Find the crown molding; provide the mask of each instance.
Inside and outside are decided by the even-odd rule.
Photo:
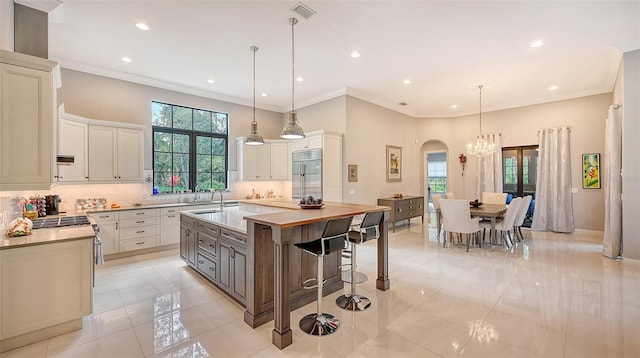
[[[416,113],[405,106],[400,106],[399,104],[386,101],[373,96],[363,91],[357,90],[348,86],[346,89],[346,94],[353,97],[363,100],[399,113],[407,115],[414,118],[418,118],[418,115]]]
[[[49,13],[63,3],[62,1],[56,0],[14,0],[14,3],[22,5],[37,10],[47,13]]]

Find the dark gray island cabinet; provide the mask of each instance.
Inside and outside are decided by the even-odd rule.
[[[238,225],[233,229],[229,226],[210,220],[213,214],[181,213],[180,255],[187,265],[246,308],[244,321],[253,328],[273,320],[274,290],[274,247],[269,226],[255,232],[253,239],[247,241],[247,233]],[[290,287],[291,308],[298,308],[314,301],[316,297],[316,290],[303,290],[302,282],[309,278],[316,276],[316,261],[291,245],[289,252],[291,272]],[[333,255],[325,262],[325,295],[338,291],[344,286],[338,269],[339,264],[337,255]],[[324,225],[319,224],[300,236],[296,240],[312,240],[320,236]],[[220,216],[238,216],[256,214],[244,212],[230,207],[224,214],[214,214]],[[249,287],[247,277],[253,283]]]

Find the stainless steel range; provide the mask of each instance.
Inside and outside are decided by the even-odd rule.
[[[49,217],[45,217],[32,220],[33,224],[32,229],[51,228],[71,226],[82,225],[89,225],[90,222],[86,215],[79,215],[77,216],[71,216]]]

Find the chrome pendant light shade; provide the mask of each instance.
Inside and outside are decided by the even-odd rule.
[[[483,85],[479,85],[479,115],[480,129],[480,133],[475,144],[469,144],[467,147],[467,153],[474,156],[478,157],[482,157],[490,155],[494,153],[496,149],[494,143],[489,143],[483,138],[482,133],[482,91]]]
[[[255,100],[256,96],[255,94],[256,92],[255,87],[256,89],[255,62],[255,54],[259,48],[255,46],[251,46],[250,49],[253,53],[253,120],[251,124],[251,129],[250,133],[245,140],[245,144],[250,145],[263,145],[264,143],[263,137],[258,133],[256,118],[256,109]]]
[[[289,120],[288,124],[284,127],[281,133],[281,137],[285,139],[300,139],[305,137],[304,131],[298,123],[297,118],[297,114],[295,110],[294,100],[295,96],[295,62],[294,39],[294,27],[298,20],[295,18],[290,18],[289,23],[291,24],[292,44],[292,101],[291,112],[289,112]]]

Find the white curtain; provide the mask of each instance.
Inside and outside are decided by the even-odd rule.
[[[622,204],[621,200],[622,186],[621,170],[622,162],[622,140],[621,125],[622,127],[621,111],[618,107],[610,106],[609,112],[605,127],[605,150],[603,160],[604,168],[604,175],[602,176],[604,189],[605,213],[604,238],[603,245],[603,255],[610,258],[619,258],[622,253]]]
[[[490,144],[494,144],[496,149],[494,153],[490,155],[481,157],[478,158],[476,195],[474,198],[481,199],[482,192],[503,192],[502,152],[502,148],[501,133],[496,133],[492,134],[486,134],[480,137]]]
[[[539,131],[539,163],[537,171],[535,210],[531,228],[535,230],[548,230],[567,233],[573,232],[575,228],[572,203],[571,182],[571,168],[569,135],[570,131],[566,126],[558,128],[548,129]]]

